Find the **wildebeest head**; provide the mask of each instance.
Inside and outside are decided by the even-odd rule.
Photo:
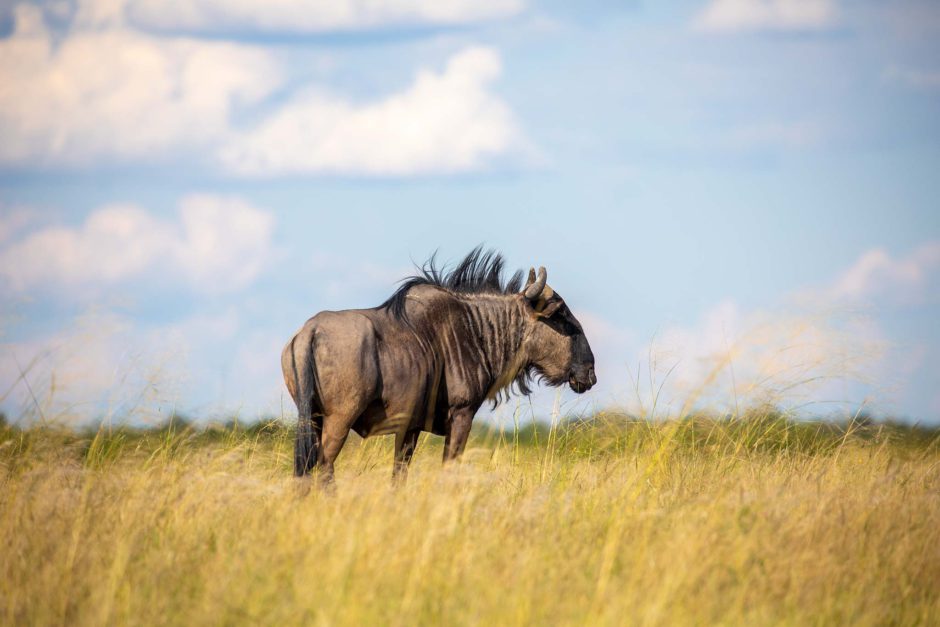
[[[594,356],[581,325],[567,306],[563,298],[547,284],[547,274],[544,267],[540,267],[537,276],[534,268],[530,269],[527,283],[519,295],[530,312],[530,323],[526,341],[530,363],[549,385],[558,386],[568,383],[574,392],[583,393],[595,384]]]

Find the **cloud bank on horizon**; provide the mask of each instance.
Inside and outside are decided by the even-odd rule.
[[[241,301],[274,273],[290,272],[275,234],[276,215],[236,197],[193,195],[181,200],[175,219],[166,219],[137,206],[105,206],[94,211],[78,226],[47,225],[0,242],[0,271],[9,297],[48,298],[61,303],[107,302],[135,285],[146,285],[146,294],[177,293],[182,289],[207,302],[182,321],[141,323],[119,307],[82,314],[49,336],[7,342],[0,369],[3,382],[16,381],[26,359],[41,358],[31,377],[57,379],[57,397],[43,408],[51,416],[84,407],[101,413],[104,398],[109,412],[134,411],[138,417],[154,410],[143,400],[161,390],[164,411],[182,411],[208,380],[219,395],[225,387],[200,359],[214,353],[233,352],[228,384],[235,390],[263,392],[260,405],[252,396],[235,401],[236,408],[273,412],[280,384],[276,360],[263,357],[277,354],[285,335],[246,316]],[[595,347],[599,372],[623,374],[602,383],[607,402],[640,413],[668,415],[702,406],[731,410],[731,403],[745,407],[769,402],[830,413],[857,404],[856,409],[879,411],[881,397],[892,392],[899,362],[907,373],[927,362],[924,354],[899,353],[877,317],[863,311],[876,301],[884,308],[936,307],[940,286],[940,243],[937,239],[897,258],[881,248],[869,250],[829,281],[783,297],[774,308],[747,308],[729,299],[714,305],[689,324],[666,323],[647,339],[638,329],[621,326],[595,310],[576,311]],[[309,267],[326,269],[340,285],[363,281],[369,292],[379,294],[405,273],[336,263],[320,257]],[[551,394],[542,393],[536,404],[544,409],[552,405]],[[32,402],[25,389],[13,395],[21,405]],[[575,412],[584,399],[569,398],[566,407]],[[6,222],[27,223],[20,213],[11,213]],[[224,297],[222,305],[207,304],[216,296]],[[262,305],[273,308],[282,304],[275,300]],[[288,301],[290,291],[278,295]]]
[[[656,389],[665,391],[658,410],[676,412],[691,403],[723,409],[764,401],[813,412],[870,410],[922,420],[940,421],[940,329],[940,225],[934,211],[940,136],[936,51],[940,12],[928,2],[906,0],[895,7],[830,0],[701,0],[670,8],[599,5],[590,10],[516,0],[375,2],[76,0],[15,3],[0,18],[0,150],[0,406],[10,416],[65,413],[83,417],[150,412],[278,414],[284,401],[277,360],[281,344],[305,318],[320,309],[377,305],[410,264],[439,247],[452,259],[483,240],[501,248],[518,265],[547,265],[580,316],[596,351],[601,382],[588,399],[563,396],[565,411],[615,404],[650,413]],[[595,271],[604,268],[622,289],[602,291]],[[548,411],[555,399],[551,391],[536,396],[536,412]]]

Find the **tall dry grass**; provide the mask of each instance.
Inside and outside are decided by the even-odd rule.
[[[261,429],[114,431],[81,436],[52,429],[0,429],[0,621],[9,624],[493,624],[936,624],[940,616],[940,452],[936,433],[884,426],[800,424],[761,411],[730,422],[702,418],[652,423],[611,416],[546,431],[477,432],[461,465],[441,471],[439,439],[427,437],[421,444],[407,484],[395,490],[390,484],[391,450],[387,439],[350,442],[339,459],[335,497],[314,491],[300,497],[290,474],[291,433],[277,424]]]

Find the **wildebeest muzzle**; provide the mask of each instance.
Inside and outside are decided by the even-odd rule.
[[[587,363],[572,368],[569,375],[569,385],[573,391],[580,394],[585,392],[590,389],[596,384],[597,380],[593,363]]]

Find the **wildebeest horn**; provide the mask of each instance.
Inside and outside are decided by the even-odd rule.
[[[530,300],[534,300],[538,299],[546,285],[547,276],[546,269],[540,266],[537,277],[525,290],[523,295]],[[531,269],[530,269],[530,279],[534,273]]]
[[[531,285],[535,282],[536,278],[536,273],[534,267],[530,267],[527,280],[523,289],[523,292]]]

